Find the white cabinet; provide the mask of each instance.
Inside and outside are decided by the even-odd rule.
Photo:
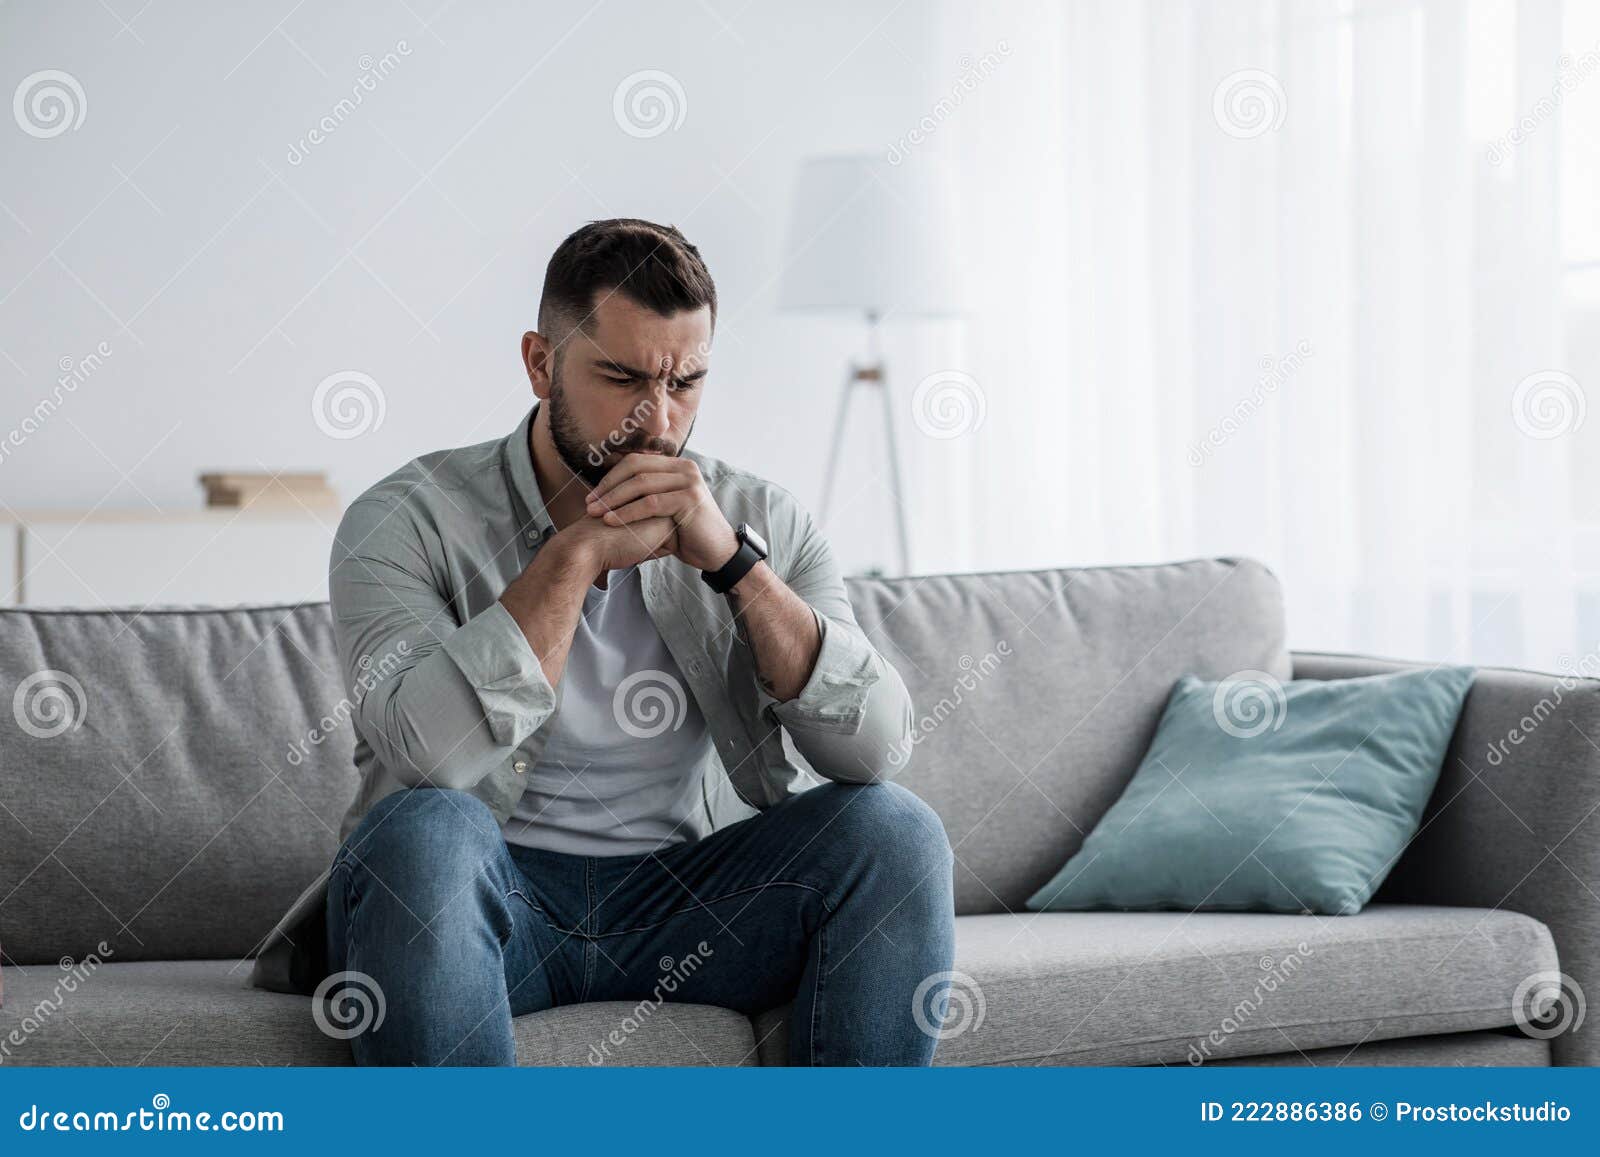
[[[44,512],[23,514],[11,524],[0,524],[0,574],[12,579],[2,584],[6,603],[36,606],[113,606],[228,605],[319,601],[327,598],[326,575],[337,512],[254,511],[247,509],[168,514],[129,512]]]

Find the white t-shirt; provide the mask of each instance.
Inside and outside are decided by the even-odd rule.
[[[700,773],[713,740],[684,677],[648,616],[637,566],[609,572],[606,590],[590,585],[561,679],[561,702],[541,757],[526,773],[526,787],[501,831],[508,843],[579,855],[624,855],[648,852],[690,838],[681,823],[700,804]]]

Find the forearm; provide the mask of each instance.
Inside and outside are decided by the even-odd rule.
[[[591,550],[569,538],[557,533],[498,598],[518,623],[551,686],[557,685],[563,671],[587,591],[599,571]]]
[[[759,707],[769,722],[781,724],[811,768],[830,779],[869,783],[897,771],[910,744],[911,706],[904,684],[855,623],[844,584],[827,544],[804,511],[790,503],[766,512],[777,521],[776,567],[760,561],[727,593],[743,651],[739,665],[752,672],[766,701]],[[593,493],[589,510],[610,527],[634,527],[653,517],[671,519],[676,533],[669,550],[687,565],[703,572],[722,568],[738,548],[738,537],[709,491],[694,461],[633,453],[610,472]]]
[[[419,599],[414,609],[392,601],[379,610],[346,568],[335,574],[335,613],[344,612],[341,661],[362,693],[355,699],[359,728],[390,773],[409,786],[447,787],[468,790],[544,721],[554,706],[554,692],[512,613],[502,604],[494,602],[441,638]]]
[[[897,671],[869,643],[851,619],[824,616],[812,608],[822,641],[808,681],[795,698],[769,705],[773,720],[780,722],[812,769],[826,778],[851,783],[873,782],[894,776],[904,768],[911,749],[912,712],[909,697]]]
[[[355,720],[380,762],[405,785],[471,789],[486,773],[510,759],[526,738],[544,725],[555,706],[555,689],[581,609],[585,586],[599,570],[586,567],[594,546],[576,552],[573,536],[563,532],[548,542],[501,596],[464,620],[449,593],[438,588],[422,549],[428,529],[406,525],[393,503],[358,498],[342,517],[330,563],[329,592],[341,666],[355,699]]]
[[[759,683],[775,700],[786,701],[797,697],[809,679],[819,653],[821,640],[812,608],[779,579],[765,562],[759,563],[729,591],[730,607],[750,644]]]

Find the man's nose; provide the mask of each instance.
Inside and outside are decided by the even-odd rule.
[[[646,411],[642,416],[644,429],[653,437],[663,437],[671,428],[670,400],[672,395],[665,382],[659,380],[654,384]]]

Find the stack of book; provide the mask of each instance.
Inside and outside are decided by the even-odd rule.
[[[199,481],[205,493],[205,504],[208,508],[265,510],[277,512],[338,512],[339,500],[322,472],[217,472],[200,474]]]

